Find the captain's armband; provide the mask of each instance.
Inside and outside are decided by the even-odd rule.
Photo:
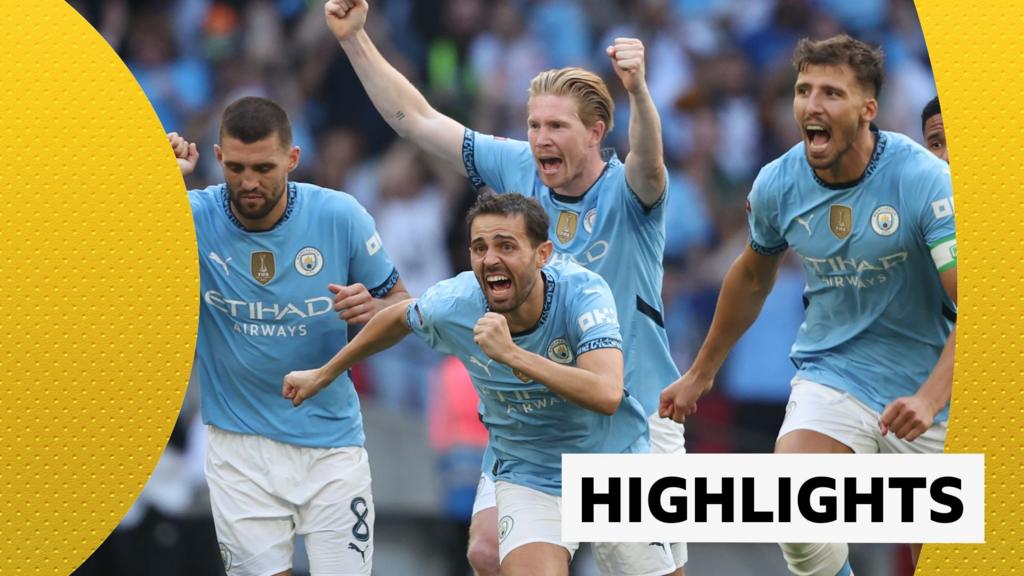
[[[957,263],[957,244],[955,235],[950,235],[935,242],[930,245],[930,249],[931,255],[939,272],[944,272],[949,269],[956,267]]]

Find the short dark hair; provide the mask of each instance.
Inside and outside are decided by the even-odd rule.
[[[922,134],[924,131],[926,122],[930,117],[941,114],[941,110],[938,96],[936,96],[926,104],[921,113],[921,118]]]
[[[274,101],[266,98],[249,96],[238,99],[227,106],[222,115],[219,137],[222,141],[225,135],[249,144],[262,140],[276,133],[283,147],[290,147],[292,143],[292,133],[290,121],[284,109]]]
[[[516,193],[498,194],[491,192],[485,192],[480,195],[467,214],[466,220],[468,234],[476,217],[482,215],[523,216],[525,223],[527,235],[531,243],[535,247],[548,240],[548,230],[550,221],[547,214],[537,200]]]
[[[799,41],[794,52],[793,63],[795,70],[799,73],[811,65],[838,66],[846,65],[852,70],[859,83],[866,88],[872,88],[877,99],[884,82],[884,54],[881,48],[874,48],[845,34],[840,34],[824,40],[816,41],[804,38]]]

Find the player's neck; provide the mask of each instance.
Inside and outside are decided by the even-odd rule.
[[[242,226],[248,231],[255,232],[266,231],[270,230],[276,226],[283,216],[286,210],[288,202],[288,193],[287,188],[281,196],[272,210],[265,217],[258,219],[250,219],[242,216],[233,204],[229,205],[231,212]]]
[[[876,133],[870,129],[870,125],[865,125],[859,132],[852,146],[833,166],[823,169],[815,169],[815,174],[823,181],[828,184],[842,184],[854,182],[860,179],[864,173],[873,155],[876,141]]]
[[[557,194],[572,197],[580,197],[586,194],[603,173],[606,163],[598,153],[589,160],[580,175],[568,182],[567,186],[554,189]]]
[[[510,333],[515,334],[528,331],[535,327],[540,320],[543,311],[546,289],[544,274],[538,269],[534,286],[524,302],[517,308],[506,314]]]

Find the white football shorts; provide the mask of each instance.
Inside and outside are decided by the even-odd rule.
[[[561,497],[548,494],[531,488],[499,480],[495,483],[498,517],[499,558],[503,561],[512,550],[531,543],[543,542],[563,547],[568,551],[571,560],[579,546],[579,542],[566,542],[561,539]],[[675,570],[678,564],[671,547],[666,543],[602,543],[592,543],[595,560],[602,573],[611,576],[662,576]]]
[[[826,435],[849,447],[856,453],[943,453],[948,422],[937,422],[912,442],[899,439],[892,433],[882,436],[879,427],[880,413],[865,405],[848,393],[834,388],[798,377],[793,379],[791,392],[784,420],[777,438],[797,429],[807,429]]]
[[[284,444],[262,436],[233,433],[209,425],[206,471],[215,526],[227,576],[265,576],[291,569],[295,534],[304,535],[312,575],[370,575],[372,566],[374,510],[370,488],[371,478],[366,451],[362,447],[310,448]]]

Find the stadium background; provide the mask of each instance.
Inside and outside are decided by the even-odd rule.
[[[615,36],[640,36],[647,48],[647,80],[662,118],[671,184],[664,294],[666,322],[676,362],[685,369],[708,325],[723,273],[746,241],[743,201],[758,168],[798,140],[790,108],[793,75],[788,55],[801,36],[824,37],[842,31],[884,46],[889,82],[882,92],[879,126],[921,139],[919,111],[936,90],[914,5],[910,0],[647,0],[635,2],[575,1],[391,0],[372,3],[368,30],[388,58],[423,90],[433,105],[479,131],[525,137],[525,98],[529,78],[542,69],[575,64],[594,69],[607,79],[617,100],[617,129],[607,142],[625,155],[628,106],[602,49]],[[375,217],[386,246],[413,294],[466,266],[462,216],[473,195],[466,182],[397,139],[366,98],[350,66],[325,27],[320,4],[300,1],[212,2],[205,0],[154,1],[71,2],[120,54],[146,93],[165,127],[200,143],[201,167],[186,183],[196,188],[222,179],[212,152],[220,112],[226,103],[245,94],[262,94],[280,101],[290,112],[303,159],[293,177],[354,193]],[[375,574],[464,574],[464,536],[484,437],[475,420],[475,396],[462,371],[411,340],[361,367],[357,379],[363,401],[377,508]],[[220,570],[202,474],[203,436],[193,382],[169,445],[146,489],[120,526],[77,574],[218,574]],[[785,355],[802,317],[800,266],[789,261],[758,322],[736,348],[715,389],[688,424],[688,448],[696,452],[769,452],[781,417],[792,369]],[[787,574],[775,545],[696,545],[690,548],[692,574]],[[854,546],[854,563],[865,573],[884,576],[910,573],[902,547]],[[592,573],[585,553],[573,567],[576,574]]]

